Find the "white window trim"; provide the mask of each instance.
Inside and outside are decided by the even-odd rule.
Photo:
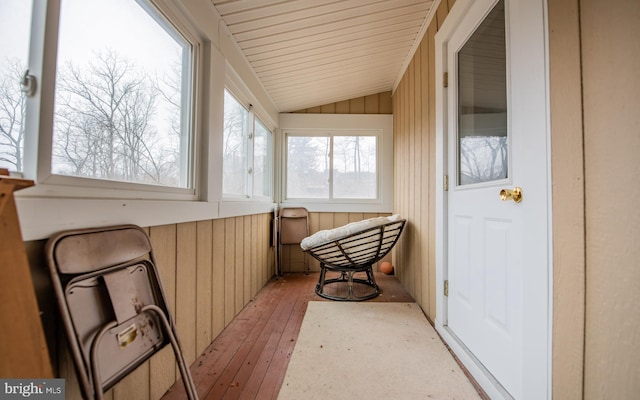
[[[251,147],[248,155],[247,164],[253,165],[253,151],[255,132],[255,120],[259,119],[262,123],[271,133],[271,145],[273,150],[275,147],[275,136],[274,132],[277,124],[266,110],[260,104],[256,98],[232,66],[227,61],[226,66],[226,72],[225,89],[229,91],[243,107],[249,111],[249,125],[253,138],[248,140]],[[275,205],[273,197],[259,196],[253,195],[253,173],[248,180],[248,184],[251,188],[252,196],[233,195],[222,193],[222,185],[220,189],[222,201],[220,208],[221,216],[248,215],[258,212],[268,212],[272,211]],[[272,176],[276,176],[275,161],[275,155],[272,150]],[[273,186],[272,193],[274,193]],[[223,137],[220,142],[222,143]]]
[[[277,190],[282,207],[304,207],[313,212],[371,212],[384,213],[393,212],[393,116],[389,114],[304,114],[282,113],[279,118],[280,127],[278,148],[282,164],[279,169]],[[285,199],[286,167],[285,163],[286,142],[285,138],[288,132],[296,134],[305,132],[309,134],[324,132],[348,131],[352,132],[361,131],[366,132],[381,131],[378,144],[379,188],[378,187],[379,198],[374,200],[366,199],[333,199],[329,200],[311,199]]]
[[[39,89],[34,97],[27,99],[27,117],[25,122],[27,134],[25,140],[25,166],[24,176],[35,181],[37,186],[28,190],[28,196],[41,197],[84,197],[159,200],[195,200],[199,198],[197,191],[199,155],[194,150],[198,144],[199,136],[198,109],[202,102],[199,87],[198,77],[202,78],[203,64],[202,45],[194,33],[189,31],[179,24],[182,36],[193,48],[193,60],[192,71],[186,71],[195,80],[190,95],[190,116],[185,114],[180,117],[191,121],[189,129],[192,133],[192,142],[187,151],[190,153],[190,188],[183,188],[133,182],[123,182],[104,179],[59,175],[51,172],[51,168],[55,94],[55,79],[57,71],[57,50],[60,4],[60,0],[48,0],[45,5],[34,3],[34,11],[29,58],[29,69],[37,78]],[[152,5],[143,2],[140,6],[147,11],[155,9]],[[166,11],[158,10],[158,16],[151,17],[160,21],[160,15],[167,15]],[[166,16],[163,21],[157,23],[171,23]]]
[[[148,226],[216,218],[219,213],[217,202],[197,201],[201,197],[206,198],[208,194],[198,192],[202,179],[199,171],[206,167],[201,160],[206,158],[196,150],[192,150],[192,188],[188,189],[56,175],[51,174],[51,155],[53,128],[53,101],[55,94],[55,77],[57,72],[56,51],[59,24],[60,0],[49,0],[34,9],[32,20],[28,69],[36,78],[39,86],[35,96],[27,99],[28,114],[25,122],[26,128],[24,178],[35,180],[36,186],[17,192],[16,196],[23,240],[33,240],[45,238],[60,230],[128,223]],[[201,39],[192,31],[185,29],[185,24],[178,22],[181,32],[192,45],[194,53],[194,80],[191,110],[191,129],[194,133],[192,148],[199,150],[204,130],[201,124],[203,96],[211,96],[209,89],[202,83],[211,79],[206,76],[206,71],[211,71],[211,59],[205,59]],[[158,2],[162,8],[161,12],[166,17],[179,15],[183,12],[170,3]]]

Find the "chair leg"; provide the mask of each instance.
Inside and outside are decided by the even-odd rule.
[[[321,263],[320,266],[320,272],[318,282],[315,289],[316,294],[321,295],[324,289],[325,278],[326,270],[323,263]]]
[[[370,266],[366,271],[367,278],[371,285],[373,287],[377,290],[375,291],[380,291],[380,290],[379,286],[378,286],[373,273],[372,266]]]

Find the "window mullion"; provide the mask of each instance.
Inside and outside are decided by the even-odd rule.
[[[250,103],[247,116],[248,122],[246,126],[245,141],[246,139],[246,164],[245,187],[245,196],[249,198],[253,197],[253,171],[254,167],[253,163],[255,127],[255,116],[252,105]]]
[[[333,186],[334,178],[334,142],[334,138],[333,134],[329,134],[329,142],[330,140],[329,149],[329,186],[329,199],[333,201],[333,194],[334,190]]]
[[[31,23],[28,68],[31,74],[37,77],[37,88],[34,96],[26,98],[26,108],[24,150],[24,176],[40,183],[47,179],[51,173],[51,158],[53,127],[54,82],[55,82],[60,7],[60,0],[51,0],[44,2],[34,2]]]

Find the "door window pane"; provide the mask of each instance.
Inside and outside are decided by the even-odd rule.
[[[165,21],[140,6],[145,3],[131,0],[90,1],[82,0],[63,0],[61,4],[57,67],[52,163],[52,172],[56,174],[187,188],[191,187],[191,128],[189,123],[191,90],[192,50],[187,41]]]
[[[23,171],[25,98],[20,87],[20,79],[27,67],[29,46],[32,6],[32,1],[26,0],[1,0],[0,5],[0,15],[2,19],[0,26],[0,167],[19,172]]]
[[[504,2],[500,1],[473,34],[458,53],[458,184],[462,185],[493,181],[508,178],[508,146],[506,76],[506,59]]]

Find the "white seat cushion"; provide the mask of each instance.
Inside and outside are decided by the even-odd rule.
[[[303,239],[300,245],[303,250],[307,250],[326,243],[349,236],[355,233],[359,232],[378,226],[397,221],[401,219],[399,215],[397,214],[387,217],[376,217],[360,221],[350,223],[340,227],[328,230],[321,230],[310,236]]]

